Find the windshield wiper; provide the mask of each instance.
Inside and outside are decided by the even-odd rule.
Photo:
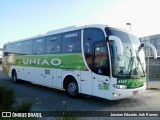
[[[130,51],[131,55],[130,59],[131,59],[129,64],[130,68],[129,78],[131,78],[132,73],[133,69],[134,62],[135,60],[135,56],[134,58],[131,48]]]
[[[137,57],[133,56],[133,54],[131,50],[130,48],[131,55],[131,59],[130,64],[131,65],[130,70],[129,77],[132,78],[136,78],[145,77],[145,71],[140,59],[139,55],[139,51],[142,49],[140,48],[144,46],[139,46],[138,51],[136,51],[136,56]],[[143,75],[132,75],[134,65],[135,59],[136,58],[137,58],[137,59],[141,66],[142,67]],[[136,68],[135,67],[135,69],[136,69]]]

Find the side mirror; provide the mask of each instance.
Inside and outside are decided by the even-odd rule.
[[[121,41],[120,38],[119,38],[115,36],[109,36],[109,41],[114,41],[116,43],[117,53],[120,57],[121,56],[123,55],[123,46]]]
[[[153,53],[154,59],[157,59],[157,51],[154,45],[153,45],[149,43],[142,43],[141,46],[146,47],[147,47],[151,48]]]

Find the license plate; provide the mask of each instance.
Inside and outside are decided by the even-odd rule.
[[[138,91],[133,91],[133,95],[137,95],[138,93]]]

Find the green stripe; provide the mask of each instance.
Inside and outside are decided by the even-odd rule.
[[[21,55],[17,56],[19,55],[12,56],[14,55],[8,57],[10,64],[11,64],[19,66],[27,66],[32,67],[49,68],[54,68],[63,69],[67,68],[75,70],[84,70],[85,66],[85,65],[83,61],[82,54],[80,53],[68,53],[66,54],[52,54],[36,55]],[[40,61],[39,62],[40,64],[34,64],[35,63],[28,64],[24,64],[23,60],[24,61],[27,61],[27,59],[30,60],[34,61],[35,59]],[[59,59],[61,62],[61,64],[56,66],[49,63],[53,59]],[[46,64],[41,64],[45,59],[50,65]]]

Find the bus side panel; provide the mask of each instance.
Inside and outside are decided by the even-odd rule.
[[[37,77],[38,71],[37,73],[37,68],[31,67],[23,67],[27,69],[26,76],[27,77],[25,77],[27,81],[35,82]]]
[[[93,80],[93,95],[96,96],[103,98],[108,98],[110,90],[110,83],[109,85],[110,78],[107,76],[100,75],[93,73],[92,74],[94,79]]]
[[[31,75],[32,78],[28,78],[33,80],[30,81],[32,82],[36,82],[34,83],[40,84],[46,86],[52,87],[53,85],[53,74],[55,77],[55,72],[57,71],[53,69],[52,71],[52,69],[44,68],[33,68],[34,71],[32,72],[35,73]],[[33,78],[35,79],[31,79]]]
[[[51,69],[52,81],[52,87],[58,88],[57,87],[57,69]],[[46,79],[48,79],[47,77]]]
[[[93,81],[92,75],[90,71],[81,71],[81,76],[80,85],[80,89],[81,93],[88,94],[89,95],[93,95],[93,91],[92,90],[93,84],[92,79]]]
[[[22,80],[26,80],[26,78],[27,68],[25,68],[21,66],[14,66],[15,69],[17,74],[17,78]]]
[[[62,89],[63,88],[63,84],[62,73],[62,69],[56,69],[56,80],[55,78],[56,82],[56,88]]]
[[[10,68],[9,72],[9,76],[12,77],[12,73],[13,69],[16,70],[17,76],[18,79],[27,81],[36,82],[36,78],[37,74],[36,75],[37,71],[37,68],[32,67],[28,67],[18,66],[11,65]]]

